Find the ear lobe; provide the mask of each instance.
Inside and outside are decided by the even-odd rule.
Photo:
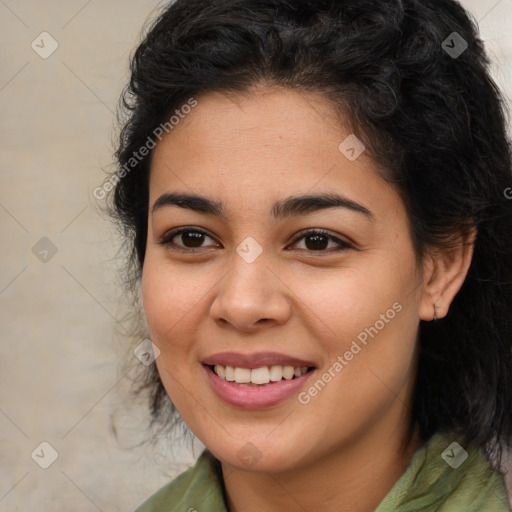
[[[435,249],[428,255],[424,268],[423,295],[419,311],[421,320],[432,321],[435,316],[439,319],[445,317],[454,298],[462,286],[467,275],[472,259],[477,232],[473,226],[466,238],[461,238],[457,245],[448,249]]]

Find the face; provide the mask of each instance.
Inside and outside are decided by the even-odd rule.
[[[322,96],[283,89],[266,89],[247,96],[229,96],[212,93],[197,98],[198,104],[156,147],[152,157],[147,245],[142,283],[144,309],[152,341],[161,351],[156,363],[166,391],[191,430],[220,460],[243,469],[251,459],[255,470],[276,471],[304,466],[378,431],[384,437],[405,424],[415,370],[415,349],[423,287],[409,233],[408,216],[396,190],[379,176],[376,164],[350,139],[339,147],[351,133],[335,116],[332,108]]]

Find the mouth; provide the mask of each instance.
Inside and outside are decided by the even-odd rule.
[[[260,387],[274,384],[283,381],[289,381],[297,379],[316,369],[312,366],[295,366],[271,365],[254,368],[234,367],[217,364],[215,365],[207,365],[210,370],[223,380],[237,385],[251,387]]]
[[[317,372],[317,367],[310,361],[271,352],[263,352],[250,355],[235,353],[224,353],[211,356],[202,361],[202,365],[211,388],[215,395],[225,403],[233,407],[252,410],[269,408],[280,404],[298,395],[308,384]]]

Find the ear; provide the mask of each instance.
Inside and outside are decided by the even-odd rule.
[[[472,259],[477,230],[473,227],[465,238],[461,236],[456,246],[449,249],[435,249],[425,257],[423,269],[423,293],[420,308],[419,315],[422,320],[429,321],[434,319],[434,304],[438,319],[445,317],[454,298],[462,286],[470,266]]]

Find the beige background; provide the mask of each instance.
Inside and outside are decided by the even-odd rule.
[[[202,447],[198,443],[193,452],[182,445],[130,448],[130,443],[143,439],[146,410],[133,404],[121,418],[120,445],[110,431],[110,417],[115,408],[124,410],[123,393],[127,383],[117,364],[124,353],[112,335],[119,312],[119,289],[116,284],[115,242],[112,227],[99,216],[92,191],[104,181],[101,169],[111,164],[114,116],[117,99],[127,78],[128,55],[138,41],[143,23],[158,3],[148,0],[45,0],[0,0],[0,168],[0,235],[2,254],[0,277],[0,318],[1,340],[0,379],[0,511],[130,511],[154,491],[189,465]],[[494,75],[510,99],[512,91],[512,0],[467,0],[462,3],[475,14],[494,62]],[[45,440],[59,453],[55,461],[46,471],[38,466],[30,454]],[[38,36],[45,30],[58,42],[58,49],[45,60],[30,47],[33,40],[39,41],[39,52],[49,51],[51,42],[45,35],[44,49]],[[34,459],[49,461],[50,449],[36,449]]]

